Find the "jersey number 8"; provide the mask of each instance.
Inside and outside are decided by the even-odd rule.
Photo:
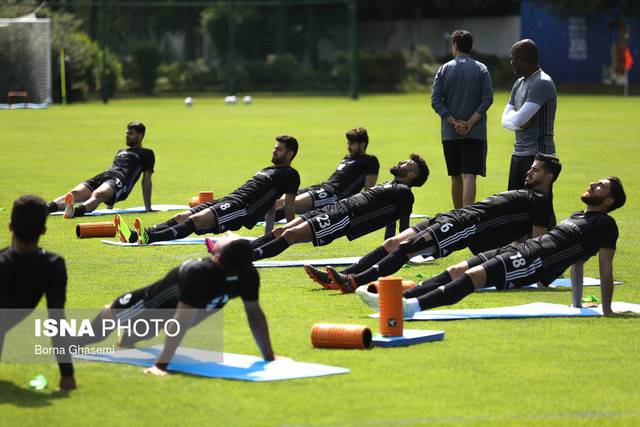
[[[224,211],[230,207],[230,203],[225,203],[220,206],[220,210]]]
[[[523,267],[526,263],[526,261],[519,252],[518,254],[509,257],[510,260],[512,260],[512,264],[514,268],[518,268]]]

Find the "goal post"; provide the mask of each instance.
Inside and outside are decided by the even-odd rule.
[[[33,13],[22,17],[14,18],[0,18],[0,109],[15,108],[46,108],[52,100],[51,63],[51,23],[49,18],[37,18]],[[16,94],[21,94],[17,99],[13,98]]]

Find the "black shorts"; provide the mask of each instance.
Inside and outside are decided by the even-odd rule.
[[[425,230],[434,223],[436,217],[432,217],[420,222],[416,224],[411,227],[416,233],[419,233]]]
[[[427,227],[419,227],[423,229],[415,236],[409,239],[407,243],[411,245],[411,249],[410,256],[421,255],[433,256],[435,258],[442,258],[447,256],[456,251],[466,248],[469,242],[476,232],[476,224],[472,221],[460,221],[447,216],[440,215],[433,218]],[[431,236],[430,240],[427,236]]]
[[[243,227],[247,221],[248,213],[245,203],[229,198],[223,198],[218,200],[204,203],[191,208],[189,212],[196,213],[207,209],[211,210],[217,219],[217,227],[213,227],[205,230],[198,230],[197,234],[203,234],[210,233],[219,234],[229,230],[234,231]]]
[[[333,190],[318,185],[300,189],[298,192],[299,195],[304,194],[308,192],[313,202],[312,209],[318,209],[331,204],[335,203],[338,199],[338,197]]]
[[[545,277],[541,257],[534,255],[524,255],[517,251],[512,249],[502,249],[502,248],[481,253],[469,261],[470,266],[478,264],[473,259],[483,260],[482,265],[486,273],[486,283],[494,286],[499,290],[506,290],[525,286],[536,283]]]
[[[107,171],[99,174],[90,179],[83,182],[83,183],[91,192],[95,191],[98,187],[104,183],[106,183],[112,188],[114,193],[112,197],[104,202],[108,205],[111,206],[118,201],[121,201],[126,199],[131,191],[131,189],[126,188],[123,179],[119,175],[109,171]]]
[[[517,156],[512,154],[510,165],[508,186],[508,190],[512,190],[523,189],[526,176],[532,164],[535,159],[535,155]]]
[[[111,306],[116,318],[121,319],[129,319],[144,318],[144,314],[145,310],[154,309],[176,309],[179,294],[179,290],[176,284],[176,278],[177,272],[172,271],[165,277],[152,285],[129,292],[121,295],[114,300]]]
[[[443,149],[449,177],[450,176],[459,176],[462,174],[469,174],[486,176],[486,167],[487,145],[486,141],[475,139],[462,139],[458,140],[447,140],[443,141]]]
[[[350,218],[348,212],[343,206],[333,204],[318,210],[313,210],[306,213],[301,216],[310,226],[313,234],[313,242],[314,246],[323,246],[328,244],[338,238],[346,235],[350,230]]]

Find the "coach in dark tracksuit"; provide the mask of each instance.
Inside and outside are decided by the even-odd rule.
[[[454,208],[458,209],[475,202],[477,175],[486,176],[487,137],[486,120],[486,112],[493,103],[492,81],[487,67],[469,56],[473,43],[473,39],[470,33],[464,30],[456,30],[451,36],[451,47],[454,58],[439,69],[434,79],[431,99],[433,108],[441,118],[441,134],[448,174],[452,179],[452,196]]]

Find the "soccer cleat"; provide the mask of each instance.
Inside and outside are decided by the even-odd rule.
[[[138,236],[138,243],[143,245],[149,243],[149,235],[146,229],[145,229],[141,219],[139,218],[135,218],[134,223],[134,229]]]
[[[74,216],[74,198],[73,194],[69,192],[65,195],[64,200],[64,218],[73,218]]]
[[[215,253],[215,243],[212,239],[208,238],[205,238],[204,244],[209,254],[214,255]]]
[[[369,292],[365,286],[362,286],[357,288],[355,292],[362,301],[371,308],[377,312],[379,309],[379,294]]]
[[[413,317],[415,313],[420,312],[420,306],[417,304],[417,300],[413,299],[416,304],[414,305],[410,304],[408,299],[403,298],[402,300],[403,308],[403,316],[408,319]],[[413,308],[416,307],[418,308]]]
[[[327,273],[315,268],[310,265],[304,265],[303,267],[305,272],[312,280],[321,285],[324,289],[337,290],[340,288],[337,285],[333,284],[331,279]]]
[[[131,238],[132,233],[129,227],[124,221],[119,214],[116,214],[114,218],[114,223],[116,230],[117,237],[119,238],[120,242],[125,243],[129,243]]]
[[[353,293],[358,286],[358,285],[352,275],[346,275],[338,272],[332,267],[328,266],[326,270],[328,275],[332,281],[332,283],[338,286],[339,290],[343,293]]]

